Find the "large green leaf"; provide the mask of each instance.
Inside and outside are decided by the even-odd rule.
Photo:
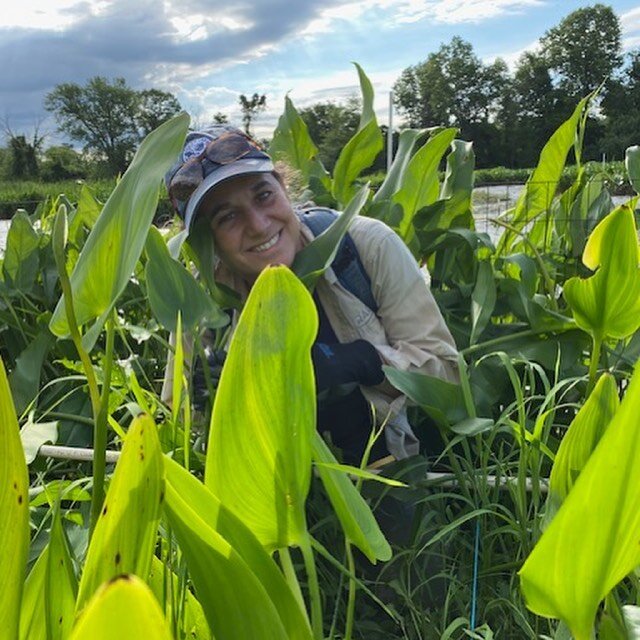
[[[522,229],[526,223],[542,213],[548,211],[555,196],[558,184],[569,152],[576,140],[576,134],[589,98],[585,98],[578,103],[573,113],[554,133],[545,145],[541,153],[537,166],[529,178],[516,204],[511,223],[518,230]],[[500,253],[506,254],[517,236],[507,231],[502,235],[498,247]]]
[[[20,640],[47,640],[47,621],[44,597],[45,583],[48,566],[48,544],[34,563],[24,584],[24,590],[20,608],[20,631],[19,636]]]
[[[475,344],[478,338],[487,326],[491,318],[496,302],[496,287],[492,265],[489,261],[483,260],[478,263],[478,269],[476,281],[471,298],[471,314],[472,326],[471,330],[470,345]]]
[[[145,138],[126,172],[109,197],[84,246],[70,278],[76,319],[81,326],[97,320],[86,341],[91,342],[95,340],[113,306],[127,284],[141,253],[156,210],[161,180],[177,156],[185,137],[189,121],[188,115],[183,113],[166,122]],[[51,332],[61,337],[69,333],[63,298],[56,307],[50,323]]]
[[[527,605],[536,614],[565,620],[577,640],[591,640],[596,612],[599,604],[614,586],[640,564],[640,547],[637,540],[640,527],[640,466],[637,462],[640,458],[640,367],[637,367],[620,407],[557,514],[520,570],[521,585]]]
[[[270,612],[274,606],[289,639],[308,640],[312,637],[309,623],[278,567],[253,533],[235,516],[200,482],[174,461],[165,458],[167,482],[166,510],[170,520],[181,540],[181,545],[193,576],[199,599],[205,610],[215,635],[220,638],[220,626],[230,624],[233,632],[233,622],[229,619],[231,611],[241,611],[241,616],[255,615],[257,620],[268,613],[257,611],[258,601]],[[233,559],[224,554],[225,545],[229,546],[233,554]],[[241,583],[234,583],[230,575],[237,572]],[[253,605],[243,611],[243,604],[248,600]],[[264,599],[263,594],[267,596],[270,604]],[[262,587],[255,584],[256,579]]]
[[[385,178],[371,200],[375,203],[385,200],[390,200],[395,192],[400,188],[406,169],[411,158],[413,150],[417,140],[425,133],[425,130],[411,129],[403,129],[400,133],[398,142],[398,146],[391,166],[386,174]]]
[[[37,456],[41,446],[47,443],[56,444],[58,437],[58,421],[37,423],[33,422],[34,413],[31,412],[27,420],[21,429],[20,434],[27,464],[31,464]]]
[[[633,213],[636,202],[636,197],[628,203],[621,205],[599,223],[587,241],[583,255],[584,264],[597,273],[586,279],[572,278],[565,283],[564,296],[570,306],[577,324],[597,339],[603,339],[607,336],[622,339],[634,333],[640,326],[640,253]]]
[[[367,200],[369,187],[367,182],[353,197],[346,208],[327,229],[315,238],[306,246],[296,254],[292,267],[293,271],[308,288],[312,289],[325,270],[334,259],[341,241],[347,232],[354,217],[359,214]]]
[[[68,544],[61,520],[60,509],[58,506],[55,511],[48,548],[47,561],[47,569],[44,587],[44,602],[46,614],[49,640],[64,640],[68,637],[74,622],[75,605],[78,585]]]
[[[198,283],[190,272],[180,263],[172,258],[160,231],[153,226],[149,231],[146,246],[148,258],[145,273],[150,306],[155,316],[166,329],[175,332],[178,313],[181,315],[184,331],[191,331],[199,326],[220,327],[228,323],[228,317]]]
[[[594,389],[572,422],[567,432],[562,439],[555,458],[550,478],[550,493],[560,501],[564,500],[601,438],[619,406],[619,399],[615,379],[611,374],[605,373],[600,378]]]
[[[147,640],[173,640],[159,605],[148,586],[135,575],[119,575],[104,585],[89,602],[73,630],[69,640],[122,640],[140,638]]]
[[[433,135],[412,157],[406,169],[401,187],[393,196],[393,202],[403,206],[403,217],[399,226],[399,233],[405,241],[410,240],[413,235],[412,222],[417,211],[426,206],[434,203],[438,198],[440,191],[439,175],[438,171],[441,159],[453,141],[457,132],[456,128],[447,128]]]
[[[387,560],[391,558],[391,549],[378,524],[371,510],[350,479],[347,473],[327,465],[336,465],[337,461],[320,435],[316,432],[314,439],[313,453],[314,461],[319,463],[315,467],[320,477],[347,539],[360,549],[373,564],[378,560]]]
[[[18,357],[14,368],[9,376],[9,380],[17,413],[21,413],[36,396],[39,390],[42,368],[49,351],[54,342],[54,338],[45,327],[31,341]]]
[[[79,589],[77,609],[81,609],[101,584],[123,573],[134,573],[145,580],[148,573],[155,545],[164,483],[162,456],[156,426],[152,418],[143,414],[133,420],[127,434],[121,455],[119,459],[99,518],[90,543]]]
[[[358,130],[345,146],[338,157],[334,170],[333,187],[333,194],[341,207],[347,204],[352,197],[355,190],[354,182],[363,170],[371,165],[383,147],[383,138],[378,126],[373,106],[373,88],[365,73],[359,65],[355,64],[358,72],[362,97],[362,111]]]
[[[430,417],[441,427],[450,427],[468,418],[461,386],[435,377],[415,372],[399,370],[387,366],[383,367],[386,376],[393,386],[399,390],[415,403],[421,406]]]
[[[19,622],[21,601],[29,543],[28,474],[25,457],[20,438],[18,423],[4,364],[0,358],[0,443],[2,443],[2,455],[0,455],[0,542],[0,622],[2,633],[10,640],[17,638]]]
[[[284,266],[265,268],[252,288],[232,339],[214,403],[206,461],[205,483],[214,494],[251,529],[265,547],[270,550],[296,544],[306,535],[304,504],[309,487],[311,468],[311,441],[315,428],[315,389],[310,351],[318,326],[316,309],[311,296],[295,275]]]
[[[19,210],[12,218],[7,236],[2,269],[6,280],[16,289],[24,293],[30,291],[34,284],[39,270],[39,256],[38,251],[39,241],[38,234],[34,229],[28,216],[24,210]]]
[[[306,124],[297,111],[289,97],[285,95],[285,108],[283,113],[280,117],[269,147],[269,155],[276,161],[283,161],[289,166],[299,171],[304,184],[309,184],[311,175],[321,176],[324,172],[324,182],[329,183],[330,178],[317,159],[318,149],[311,138]]]

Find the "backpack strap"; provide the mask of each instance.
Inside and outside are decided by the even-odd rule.
[[[331,265],[341,285],[360,300],[364,304],[376,314],[379,307],[372,293],[371,282],[362,262],[355,244],[348,231],[341,241],[334,259]],[[338,217],[339,213],[329,208],[319,207],[300,210],[298,214],[301,220],[311,231],[316,237],[326,230]]]

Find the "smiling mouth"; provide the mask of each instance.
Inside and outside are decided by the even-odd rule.
[[[278,241],[280,237],[281,231],[279,231],[271,238],[267,241],[261,244],[256,246],[251,249],[252,252],[261,253],[266,251],[273,247]]]

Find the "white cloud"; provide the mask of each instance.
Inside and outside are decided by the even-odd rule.
[[[17,2],[11,2],[5,3],[0,14],[0,27],[60,30],[72,25],[79,17],[68,10],[80,4],[79,0],[21,0]]]
[[[398,0],[399,13],[398,20],[402,22],[414,22],[431,17],[437,22],[451,24],[470,22],[476,23],[505,14],[519,12],[529,7],[542,6],[546,3],[542,0],[442,0],[438,1],[422,0]],[[396,0],[383,0],[385,4],[392,4]]]
[[[636,47],[640,44],[640,7],[636,7],[620,16],[620,20],[623,38],[623,50],[629,50]]]
[[[350,0],[346,0],[339,6],[334,6],[322,11],[318,17],[309,23],[302,35],[307,36],[329,32],[334,22],[338,20],[355,22],[368,12],[385,11],[385,22],[391,26],[404,23],[411,23],[426,19],[430,19],[437,23],[454,24],[469,22],[476,23],[505,14],[523,11],[527,8],[546,5],[546,0]]]

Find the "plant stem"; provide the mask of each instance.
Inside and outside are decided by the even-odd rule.
[[[291,558],[288,547],[284,547],[278,550],[278,554],[285,578],[291,590],[306,618],[308,619],[308,614],[298,579]]]
[[[104,486],[106,462],[107,433],[110,387],[113,357],[115,329],[114,312],[112,312],[106,324],[106,339],[103,383],[99,409],[94,425],[93,491],[92,495],[90,529],[90,537],[94,530],[100,514],[104,500]]]
[[[486,341],[482,343],[474,345],[460,351],[460,354],[465,357],[476,353],[492,349],[500,346],[505,343],[522,338],[538,336],[549,333],[550,329],[547,329],[543,332],[532,329],[528,329],[522,331],[513,333]],[[560,332],[568,330],[568,326],[564,328],[560,327],[555,332]]]
[[[315,640],[323,640],[323,632],[322,607],[317,572],[308,533],[301,542],[300,547],[302,553],[308,580],[309,596],[310,600],[311,618],[312,629]]]
[[[353,631],[355,610],[356,590],[356,583],[353,577],[349,577],[349,583],[346,616],[344,640],[351,640]],[[348,539],[345,542],[345,547],[348,569],[351,574],[355,576],[355,566],[351,544]]]
[[[596,379],[600,358],[602,343],[602,339],[597,336],[593,336],[593,346],[589,368],[589,376],[587,390],[585,399],[589,397],[595,385]]]

